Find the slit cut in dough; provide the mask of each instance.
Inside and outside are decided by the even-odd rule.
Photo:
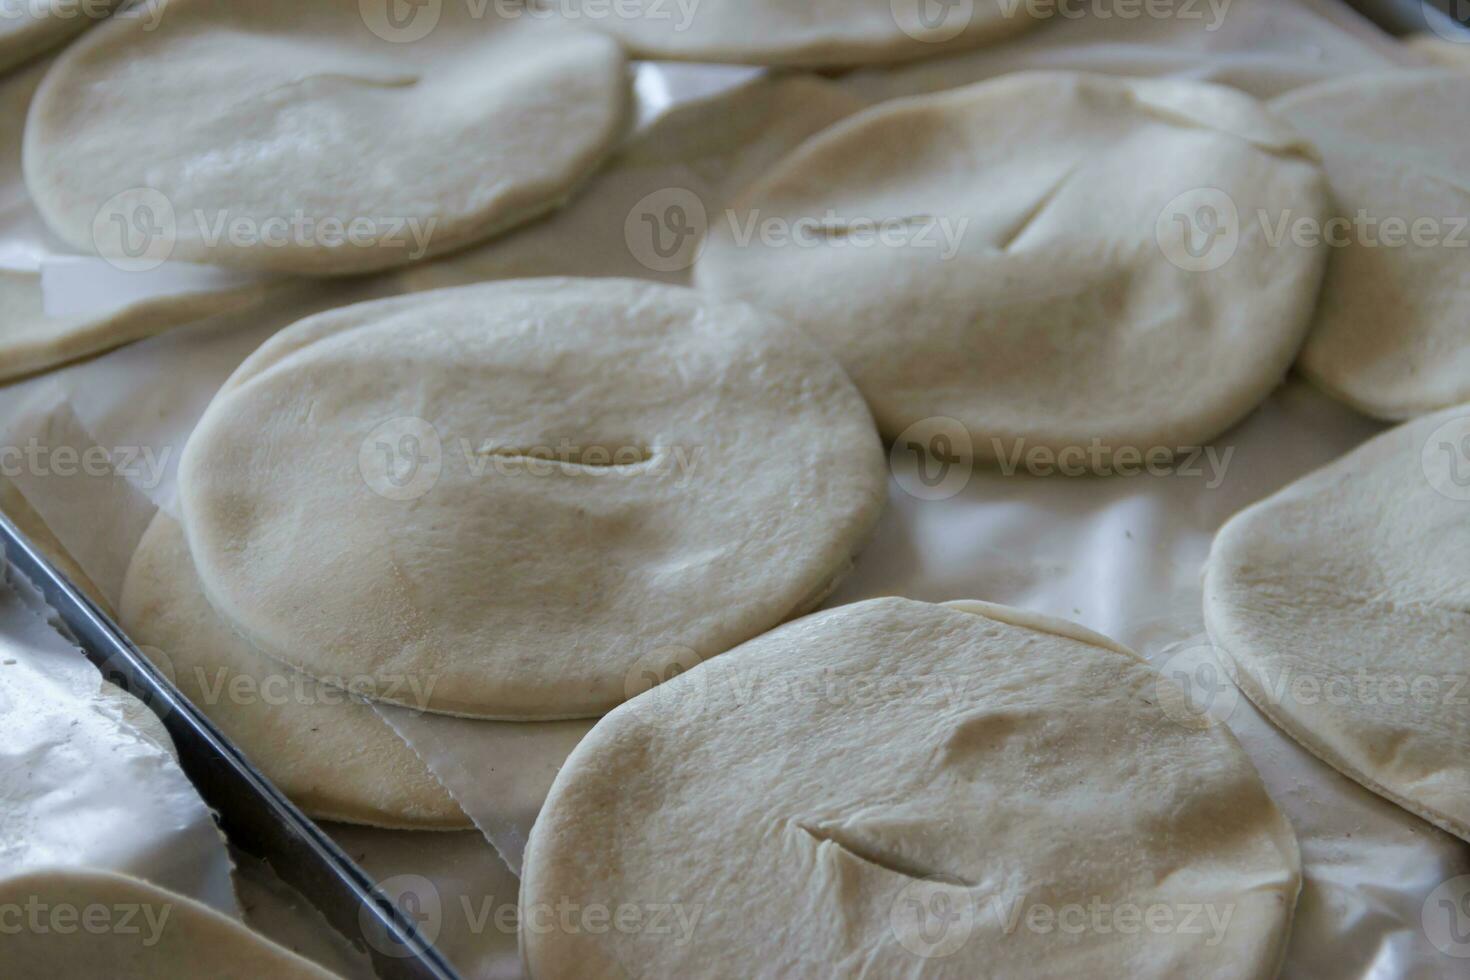
[[[1229,730],[1168,713],[1168,698],[1182,693],[1126,649],[1071,624],[984,603],[936,605],[891,597],[840,607],[787,624],[630,701],[603,718],[563,766],[531,835],[522,886],[522,947],[530,972],[541,980],[593,975],[910,977],[1083,976],[1271,978],[1281,963],[1301,882],[1295,835]],[[590,930],[555,914],[568,903],[574,908],[660,914],[667,928]],[[1038,930],[1033,923],[1073,908],[1105,910],[1099,928]],[[1169,915],[1177,925],[1188,912],[1191,928],[1127,930],[1118,915]]]
[[[441,713],[512,721],[598,717],[656,678],[723,651],[815,606],[850,566],[886,500],[886,465],[872,418],[841,367],[800,332],[747,306],[713,301],[691,290],[628,280],[536,279],[427,292],[341,309],[302,321],[273,338],[240,366],[206,411],[180,459],[180,497],[189,545],[211,604],[258,649],[331,684],[352,677],[356,689],[374,698]]]
[[[1269,243],[1257,216],[1325,217],[1329,201],[1320,169],[1292,131],[1247,95],[1222,87],[1187,81],[1130,79],[1064,72],[1026,72],[943,93],[881,104],[818,134],[749,188],[712,230],[695,270],[695,284],[713,295],[752,302],[806,329],[840,359],[867,398],[887,440],[928,419],[953,419],[966,426],[975,458],[995,460],[1039,446],[1061,453],[1092,446],[1145,453],[1203,445],[1253,410],[1283,378],[1306,336],[1327,256],[1325,248]]]

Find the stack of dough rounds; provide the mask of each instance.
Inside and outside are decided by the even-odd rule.
[[[632,0],[633,15],[624,14],[630,3],[607,4],[604,0],[532,0],[533,6],[554,8],[570,21],[605,30],[622,40],[636,56],[655,59],[816,68],[852,67],[906,61],[968,49],[1017,34],[1035,24],[1031,4],[989,0],[934,4],[929,0]]]
[[[416,754],[368,706],[341,689],[328,687],[254,651],[217,616],[200,589],[182,530],[175,520],[161,512],[144,534],[127,572],[121,602],[121,624],[194,705],[206,714],[282,792],[314,818],[398,829],[466,829],[473,825]]]
[[[0,906],[17,912],[5,925],[3,974],[12,980],[100,978],[111,980],[189,980],[206,977],[212,980],[333,980],[334,975],[200,903],[133,878],[102,871],[61,869],[38,871],[0,881]],[[36,909],[41,928],[30,927],[31,909]]]
[[[177,260],[315,275],[371,272],[466,245],[512,227],[561,204],[607,153],[622,131],[629,96],[624,55],[606,36],[500,13],[504,5],[435,4],[416,9],[412,24],[377,23],[357,0],[170,0],[151,32],[140,18],[119,18],[93,32],[59,58],[32,107],[24,141],[27,182],[40,211],[58,234],[75,247],[124,257],[145,223],[159,252]]]
[[[1321,759],[1356,781],[1462,838],[1470,839],[1470,714],[1464,702],[1470,690],[1470,580],[1464,560],[1470,545],[1470,454],[1470,405],[1395,428],[1235,517],[1220,531],[1211,553],[1206,579],[1205,611],[1210,637],[1230,657],[1239,687],[1277,724]]]
[[[1172,721],[1160,701],[1167,682],[1127,650],[1069,623],[981,603],[931,604],[884,598],[820,613],[776,630],[619,708],[602,720],[564,766],[531,836],[522,888],[521,935],[529,972],[540,980],[596,975],[909,977],[1052,976],[1270,978],[1279,967],[1301,881],[1296,839],[1239,746],[1223,727],[1199,728]],[[624,925],[600,931],[582,927],[596,908]],[[1167,913],[1175,928],[1142,927]],[[627,926],[631,906],[645,928]]]
[[[31,0],[12,1],[0,6],[0,73],[67,41],[98,22],[98,15],[104,16],[121,5],[122,0]]]
[[[627,280],[539,279],[448,289],[350,307],[307,319],[278,335],[238,368],[202,418],[181,459],[179,491],[190,549],[209,603],[260,650],[330,684],[349,677],[369,697],[442,713],[508,720],[596,717],[623,701],[642,683],[728,649],[817,604],[846,570],[880,514],[887,487],[882,447],[860,396],[835,362],[792,327],[743,305],[718,303],[689,290]]]
[[[1341,229],[1340,244],[1334,247],[1316,323],[1301,354],[1300,369],[1323,389],[1370,415],[1397,421],[1470,400],[1470,182],[1470,113],[1464,72],[1429,70],[1354,76],[1297,91],[1273,103],[1273,108],[1296,125],[1322,154],[1339,215],[1356,225],[1363,214],[1365,230]]]
[[[974,456],[987,458],[1038,445],[1061,451],[1098,439],[1109,447],[1174,448],[1204,444],[1244,416],[1281,381],[1306,334],[1325,262],[1325,249],[1270,245],[1256,218],[1258,211],[1324,218],[1328,201],[1319,168],[1299,147],[1295,135],[1248,96],[1217,86],[1173,80],[1135,80],[1067,73],[1021,73],[959,90],[883,104],[814,138],[752,187],[714,227],[694,276],[712,294],[747,300],[786,317],[822,341],[847,366],[889,439],[925,418],[952,417],[971,430]]]

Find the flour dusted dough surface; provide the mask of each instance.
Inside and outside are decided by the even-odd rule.
[[[636,56],[654,59],[723,62],[792,67],[846,67],[900,62],[955,52],[1018,34],[1036,23],[1025,3],[1012,4],[1001,0],[965,0],[959,3],[932,4],[927,0],[635,0],[610,6],[601,0],[532,0],[536,5],[561,10],[574,22],[607,31],[627,44]],[[635,16],[618,16],[617,11],[633,7]]]
[[[1205,614],[1210,637],[1233,661],[1239,686],[1270,718],[1321,759],[1360,783],[1462,838],[1470,839],[1470,713],[1465,706],[1470,663],[1470,582],[1463,559],[1470,545],[1470,495],[1464,491],[1465,448],[1470,442],[1470,409],[1464,406],[1399,426],[1236,516],[1220,531],[1211,553],[1206,577]]]
[[[1294,92],[1272,103],[1322,154],[1338,212],[1349,220],[1365,212],[1372,224],[1365,233],[1350,232],[1345,247],[1334,246],[1317,318],[1299,360],[1301,371],[1328,392],[1372,416],[1398,421],[1470,400],[1470,229],[1464,222],[1470,215],[1470,118],[1464,72],[1428,70],[1353,76]],[[1412,226],[1427,221],[1416,244]],[[1395,232],[1389,220],[1405,225]]]
[[[775,630],[622,706],[602,720],[564,766],[533,832],[522,884],[522,941],[530,972],[541,980],[589,975],[976,977],[995,976],[1272,977],[1279,965],[1300,883],[1294,834],[1229,732],[1176,725],[1159,704],[1162,679],[1133,654],[1070,625],[982,604],[935,605],[882,598],[820,613]],[[1233,910],[1216,943],[1186,933],[1033,932],[1023,924],[1031,906],[1209,905]],[[563,931],[536,911],[561,900],[581,909],[659,902],[700,913],[686,943],[647,930]],[[948,916],[953,941],[936,918],[915,919],[915,907]],[[1008,934],[1000,909],[1019,909],[1023,919]]]
[[[365,703],[311,679],[255,651],[216,614],[201,591],[181,526],[167,514],[159,513],[145,533],[129,567],[121,602],[121,623],[195,706],[208,715],[272,782],[314,818],[400,829],[466,829],[472,824],[411,748]]]
[[[517,225],[562,203],[620,136],[629,97],[624,57],[614,42],[602,35],[495,13],[502,5],[435,4],[437,24],[421,38],[379,25],[377,35],[358,0],[171,0],[151,32],[135,17],[107,23],[62,55],[40,91],[26,128],[26,179],[40,211],[61,237],[82,250],[121,251],[120,233],[106,222],[94,240],[97,215],[145,218],[167,241],[172,213],[173,259],[303,274],[363,273],[460,247]]]
[[[113,980],[191,980],[205,976],[215,980],[258,980],[261,976],[289,980],[330,980],[334,975],[254,933],[237,922],[193,900],[130,877],[100,871],[58,870],[40,871],[0,881],[0,906],[16,907],[23,920],[32,904],[38,908],[44,928],[7,929],[4,945],[4,973],[13,980],[64,980],[103,977]],[[105,922],[106,929],[85,928],[88,923]],[[96,906],[106,911],[86,913]]]
[[[748,190],[714,229],[694,275],[702,290],[747,300],[788,318],[815,336],[842,361],[869,401],[886,438],[927,417],[951,417],[967,425],[979,458],[1008,454],[1016,444],[1064,449],[1098,439],[1110,446],[1173,447],[1203,444],[1248,413],[1283,378],[1305,335],[1326,257],[1325,250],[1268,246],[1254,217],[1258,209],[1321,217],[1328,207],[1320,171],[1299,149],[1295,135],[1249,97],[1225,88],[1175,80],[1134,80],[1070,73],[1021,73],[951,92],[879,105],[815,137]],[[1239,245],[1217,269],[1183,269],[1167,256],[1185,254],[1170,208],[1184,194],[1183,218],[1217,202],[1222,191],[1240,214]],[[900,244],[852,244],[874,222],[896,233]],[[782,231],[805,227],[801,244]],[[1228,237],[1207,240],[1228,250]]]
[[[716,303],[690,290],[625,280],[542,279],[504,282],[412,295],[312,317],[277,335],[239,368],[202,418],[181,459],[180,491],[187,537],[211,603],[265,652],[322,679],[370,675],[380,700],[405,701],[403,682],[420,681],[419,706],[446,713],[514,720],[595,717],[626,699],[639,677],[720,653],[817,603],[847,568],[875,522],[886,495],[886,466],[871,416],[838,365],[796,330],[747,306]]]

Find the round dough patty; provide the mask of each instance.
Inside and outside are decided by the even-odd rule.
[[[1272,977],[1281,958],[1300,881],[1296,839],[1238,745],[1224,728],[1196,729],[1172,721],[1159,702],[1163,679],[1127,650],[1071,624],[978,602],[941,606],[889,598],[838,608],[786,625],[631,701],[603,719],[563,767],[531,836],[522,888],[522,942],[530,972],[541,980],[581,976],[991,976]],[[1115,927],[1153,907],[1179,918],[1186,908],[1213,909],[1219,928],[1161,933]],[[588,929],[556,912],[568,903],[573,911],[638,907],[648,928]],[[1100,928],[1075,931],[1076,906],[1099,909]],[[654,931],[649,903],[665,905],[666,932]],[[1028,926],[1049,911],[1056,917],[1046,933]]]
[[[624,57],[612,39],[530,19],[498,17],[495,3],[477,17],[472,4],[436,3],[434,28],[421,38],[373,24],[357,0],[170,0],[152,31],[141,18],[122,18],[101,27],[61,56],[36,97],[25,133],[25,176],[38,208],[56,232],[75,247],[121,258],[151,243],[149,257],[317,275],[369,272],[460,247],[517,225],[563,202],[620,135],[629,98]]]
[[[869,413],[839,366],[795,329],[743,305],[718,303],[689,290],[625,280],[542,279],[496,283],[425,293],[333,311],[287,329],[245,362],[206,411],[181,460],[180,493],[190,546],[211,603],[264,651],[323,680],[353,678],[377,698],[444,713],[515,720],[595,717],[624,700],[646,671],[660,678],[691,658],[713,656],[815,605],[847,568],[875,522],[887,492],[883,452]]]
[[[131,637],[160,665],[189,700],[217,725],[283,793],[314,818],[396,829],[468,829],[472,823],[421,760],[371,708],[340,689],[321,684],[253,650],[219,618],[200,589],[182,529],[175,519],[160,511],[141,539],[124,580],[120,621]]]
[[[933,4],[928,0],[632,0],[633,16],[619,13],[631,5],[625,2],[612,11],[604,0],[532,0],[533,7],[554,8],[571,22],[604,30],[621,39],[635,55],[643,58],[794,67],[849,67],[906,61],[963,50],[1020,33],[1036,23],[1026,4],[1011,4],[996,0],[963,0],[947,4]]]
[[[110,980],[189,980],[205,976],[215,980],[253,980],[265,976],[281,980],[332,980],[334,975],[196,901],[133,878],[102,871],[61,869],[38,871],[0,880],[0,907],[14,910],[5,930],[5,975],[14,979],[106,977]]]
[[[1304,373],[1326,391],[1374,417],[1402,420],[1470,400],[1470,184],[1470,114],[1463,71],[1405,71],[1359,76],[1299,90],[1274,102],[1272,107],[1299,128],[1322,155],[1339,215],[1357,224],[1363,214],[1362,230],[1341,229],[1340,245],[1333,248],[1318,315],[1298,363]]]
[[[1462,838],[1470,839],[1470,655],[1470,579],[1464,562],[1470,542],[1470,407],[1464,406],[1393,429],[1231,519],[1213,545],[1206,576],[1205,613],[1210,636],[1234,665],[1238,686],[1278,725],[1321,759],[1365,786]]]
[[[700,288],[778,312],[816,337],[842,361],[868,399],[884,435],[892,440],[921,419],[953,418],[970,429],[974,456],[988,460],[1042,445],[1059,452],[1099,440],[1109,448],[1172,449],[1203,444],[1244,416],[1281,381],[1305,336],[1326,258],[1325,249],[1269,245],[1256,213],[1322,216],[1328,207],[1320,171],[1297,147],[1294,135],[1248,96],[1221,87],[1173,80],[1133,80],[1068,73],[1022,73],[951,92],[883,104],[818,135],[748,190],[714,226],[695,273]],[[1239,215],[1238,235],[1230,237],[1229,207]]]

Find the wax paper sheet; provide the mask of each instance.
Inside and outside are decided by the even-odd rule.
[[[39,432],[104,449],[115,459],[151,447],[155,466],[135,465],[123,481],[25,476],[23,491],[103,589],[115,589],[136,535],[155,507],[174,507],[173,471],[187,434],[221,380],[262,340],[306,311],[373,296],[504,276],[544,274],[628,275],[685,283],[698,239],[669,250],[650,236],[673,231],[669,216],[708,222],[734,191],[810,132],[874,101],[961,85],[1024,68],[1059,68],[1210,79],[1268,97],[1336,75],[1424,62],[1334,0],[1237,0],[1173,5],[1169,18],[1100,16],[1098,4],[1059,4],[1085,16],[1055,16],[1029,35],[997,48],[891,70],[754,82],[748,69],[639,65],[639,126],[624,150],[565,210],[508,238],[423,267],[364,282],[274,290],[260,309],[218,317],[0,392],[0,418],[10,422],[9,442]],[[979,597],[1073,619],[1131,645],[1187,687],[1211,716],[1234,730],[1299,834],[1307,877],[1285,977],[1463,977],[1467,963],[1437,948],[1426,929],[1435,887],[1470,870],[1470,847],[1364,790],[1311,757],[1264,720],[1246,700],[1211,683],[1222,675],[1203,635],[1199,575],[1214,532],[1230,515],[1381,430],[1294,380],[1242,425],[1203,451],[1157,472],[1103,479],[1029,476],[986,469],[953,473],[941,492],[915,477],[913,459],[896,456],[890,504],[873,541],[830,605],[891,593],[932,600]],[[552,773],[576,736],[565,726],[483,724],[383,709],[384,717],[427,761],[513,868]],[[515,976],[511,941],[484,918],[515,886],[476,835],[394,835],[345,829],[374,873],[396,879],[409,905],[437,901],[441,942],[469,976]],[[40,268],[59,257],[0,216],[0,244],[21,242]],[[0,173],[0,202],[16,193],[19,175]]]

